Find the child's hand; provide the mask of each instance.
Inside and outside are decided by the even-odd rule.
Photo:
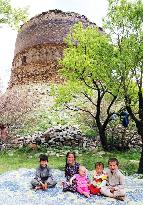
[[[63,187],[64,187],[65,182],[63,180],[61,183],[62,188]]]
[[[48,188],[48,187],[47,183],[44,184],[43,182],[42,185],[43,190],[47,190]]]
[[[69,183],[69,185],[72,185],[72,180],[70,180]]]
[[[91,183],[89,179],[87,179],[87,185],[89,186]]]
[[[110,191],[112,194],[115,190],[115,188],[111,188]]]
[[[94,186],[95,187],[97,187],[97,184],[94,180],[92,183]]]

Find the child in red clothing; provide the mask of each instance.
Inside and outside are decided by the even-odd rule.
[[[101,187],[106,185],[107,175],[105,171],[104,170],[104,164],[101,162],[97,162],[95,165],[95,169],[93,173],[93,176],[92,181],[89,187],[90,191],[90,193],[96,195],[100,195],[100,191]]]

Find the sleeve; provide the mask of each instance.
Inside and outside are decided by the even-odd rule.
[[[100,188],[104,186],[106,186],[107,181],[105,180],[104,179],[98,187]]]
[[[78,174],[80,164],[79,163],[75,163],[77,164],[77,173],[75,174]]]
[[[48,178],[51,178],[52,181],[53,179],[52,171],[49,167],[48,169],[49,173],[48,174]]]
[[[91,173],[91,181],[95,181],[94,180],[95,176],[94,178],[95,173],[94,169]]]
[[[41,172],[39,168],[36,169],[36,174],[35,178],[38,182],[42,182],[41,176]]]
[[[72,184],[72,182],[75,178],[76,180],[76,173],[74,176],[70,178],[70,184]]]
[[[115,190],[124,189],[125,181],[125,176],[122,174],[120,174],[119,179],[119,185],[115,186]]]
[[[75,161],[74,170],[74,174],[78,174],[80,164],[76,162]]]
[[[67,177],[67,165],[65,165],[65,177]]]
[[[91,184],[92,184],[96,187],[97,186],[94,176],[95,171],[93,170],[91,173]]]
[[[68,182],[70,178],[69,173],[68,166],[66,164],[65,166],[65,177]]]
[[[49,173],[48,178],[50,178],[52,181],[53,179],[52,169],[49,169]]]

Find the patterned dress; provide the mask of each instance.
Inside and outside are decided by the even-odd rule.
[[[63,191],[65,192],[67,191],[76,192],[76,182],[74,179],[72,185],[70,185],[69,181],[72,176],[73,178],[73,175],[78,174],[78,172],[80,164],[76,162],[75,163],[73,166],[71,166],[68,164],[65,165],[65,172],[66,182],[63,183]]]

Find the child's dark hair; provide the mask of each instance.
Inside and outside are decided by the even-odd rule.
[[[44,154],[42,154],[39,156],[41,162],[42,161],[47,161],[48,163],[48,156]]]
[[[117,166],[119,165],[119,162],[117,158],[110,158],[108,161],[108,166],[110,162],[116,162]]]
[[[102,166],[104,170],[104,164],[101,162],[96,162],[95,164],[95,168],[98,166]]]
[[[67,163],[67,159],[70,154],[72,154],[73,155],[75,160],[76,160],[76,157],[75,152],[68,152],[66,155],[66,165]]]

